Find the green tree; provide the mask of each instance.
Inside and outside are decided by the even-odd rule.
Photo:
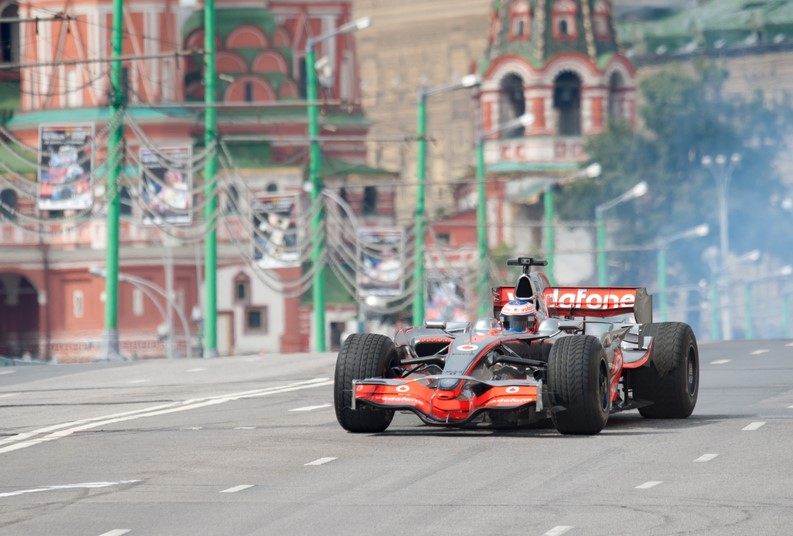
[[[622,267],[610,269],[611,283],[652,286],[655,282],[655,250],[650,250],[657,239],[671,236],[701,223],[708,223],[712,231],[707,238],[677,242],[669,265],[679,278],[669,284],[691,283],[708,276],[709,268],[701,256],[705,246],[718,246],[719,211],[716,181],[709,170],[702,165],[702,156],[739,154],[741,159],[732,176],[728,191],[730,251],[738,255],[755,247],[785,263],[793,261],[793,239],[787,229],[793,215],[783,210],[780,201],[791,194],[782,181],[784,171],[775,165],[781,152],[788,150],[793,111],[788,100],[770,101],[758,94],[750,97],[728,95],[723,91],[727,74],[711,63],[700,63],[694,77],[672,69],[650,76],[641,83],[641,130],[633,131],[625,122],[612,122],[604,133],[589,139],[587,153],[603,166],[603,175],[597,180],[568,185],[559,197],[558,215],[565,220],[594,219],[595,207],[618,196],[640,181],[648,181],[649,193],[641,199],[619,205],[606,214],[610,222],[610,241],[620,248],[645,247],[647,252],[611,252],[608,259]]]

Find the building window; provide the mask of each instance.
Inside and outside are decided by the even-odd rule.
[[[226,194],[226,202],[225,206],[227,214],[240,214],[239,203],[239,193],[237,189],[234,185],[228,187]]]
[[[365,186],[364,189],[362,205],[362,211],[363,215],[372,215],[376,213],[377,205],[377,189],[373,186]]]
[[[531,9],[528,3],[524,0],[513,4],[510,9],[510,29],[509,40],[529,40],[531,32]]]
[[[136,288],[132,292],[132,309],[133,315],[138,317],[143,316],[144,312],[144,296],[141,290]]]
[[[1,191],[0,192],[0,219],[12,221],[16,219],[16,215],[17,195],[15,191],[11,189],[6,189]]]
[[[75,290],[72,297],[73,305],[73,318],[83,318],[85,313],[84,306],[84,293],[80,290]]]
[[[245,334],[258,334],[263,335],[268,333],[268,328],[267,307],[249,307],[245,309]]]
[[[595,37],[600,40],[609,40],[611,36],[609,25],[609,9],[607,3],[603,0],[598,0],[595,5],[593,12],[593,24]]]
[[[526,111],[526,104],[524,92],[524,82],[522,78],[515,74],[509,74],[502,79],[500,85],[500,103],[499,108],[501,117],[493,124],[503,124],[520,117],[524,115]],[[519,126],[503,132],[502,137],[508,139],[522,138],[525,133],[525,127]]]
[[[572,72],[564,72],[557,77],[554,83],[554,97],[553,106],[557,116],[558,134],[561,136],[577,136],[581,135],[581,80],[578,75]]]
[[[577,20],[577,4],[572,0],[557,0],[554,4],[552,16],[553,18],[553,38],[559,40],[574,40],[578,38],[576,18]]]
[[[253,90],[253,83],[251,82],[245,82],[244,91],[244,96],[245,102],[253,102],[254,91]]]
[[[233,283],[233,287],[234,297],[233,295],[234,302],[238,304],[243,303],[249,303],[251,296],[250,279],[244,274],[240,274],[236,276]]]

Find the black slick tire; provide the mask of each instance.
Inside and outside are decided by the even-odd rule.
[[[695,336],[690,326],[684,323],[672,322],[660,323],[652,343],[651,364],[636,370],[635,398],[651,402],[653,404],[639,408],[640,415],[647,418],[685,418],[691,415],[697,402],[699,383],[699,363],[698,348]]]
[[[377,334],[352,334],[345,341],[338,355],[335,372],[334,391],[334,403],[337,420],[346,431],[357,433],[376,433],[384,431],[390,424],[395,411],[375,408],[363,404],[353,411],[352,406],[353,393],[352,388],[352,380],[388,376],[389,369],[398,359],[394,343],[387,337]]]
[[[604,351],[600,342],[596,337],[584,335],[572,335],[559,338],[552,346],[548,362],[548,386],[553,406],[563,406],[563,410],[553,411],[552,418],[554,425],[559,432],[564,434],[591,435],[599,433],[607,423],[611,405],[608,368]]]

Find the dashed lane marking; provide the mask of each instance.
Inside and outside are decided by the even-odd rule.
[[[320,409],[327,408],[331,406],[332,405],[328,403],[326,404],[311,406],[309,406],[291,409],[288,411],[293,412],[306,412],[315,410]]]
[[[5,375],[12,374],[16,372],[15,370],[7,370],[5,371],[0,371],[0,375]]]
[[[570,526],[556,526],[542,535],[544,536],[561,536],[569,531],[574,527]]]
[[[0,440],[0,454],[25,448],[45,442],[60,439],[79,432],[121,422],[203,408],[238,400],[267,396],[307,389],[333,385],[333,380],[326,378],[316,378],[314,379],[268,388],[238,392],[176,402],[120,413],[57,424],[8,437]]]
[[[188,369],[187,372],[192,373],[205,371],[206,369],[207,368],[198,367],[200,368],[196,368]]]
[[[115,529],[108,532],[104,533],[98,536],[122,536],[132,531],[129,529]]]
[[[636,489],[649,489],[659,485],[663,482],[661,481],[649,481],[637,486],[636,485]]]
[[[253,485],[239,485],[220,491],[220,493],[236,493],[253,487]]]
[[[131,380],[127,383],[133,384],[137,384],[144,383],[151,381],[148,379],[139,379],[135,380]]]
[[[328,463],[337,459],[336,457],[324,457],[305,464],[303,465],[308,466],[315,466],[322,465]]]
[[[234,430],[253,430],[256,428],[252,426],[237,426],[239,427],[234,427]]]
[[[751,351],[751,355],[759,355],[764,354],[769,352],[771,350],[765,349],[759,349],[752,352]]]
[[[14,396],[18,394],[19,393],[3,393],[5,394],[0,394],[0,398],[6,398]]]
[[[791,343],[788,343],[784,346],[789,347],[793,347],[793,342],[789,342]]]
[[[766,422],[753,422],[743,428],[742,431],[755,431],[757,430],[766,424]]]
[[[694,462],[706,462],[710,461],[714,459],[719,455],[715,453],[707,453],[709,454],[705,454],[694,460]]]
[[[715,365],[719,365],[728,363],[731,361],[728,359],[723,359],[719,360],[713,361],[709,364]]]
[[[130,484],[140,482],[142,480],[122,480],[124,481],[110,482],[93,482],[72,484],[48,486],[37,488],[27,489],[14,491],[12,492],[0,493],[0,498],[16,496],[26,494],[71,489],[90,489],[105,488],[120,485]]]

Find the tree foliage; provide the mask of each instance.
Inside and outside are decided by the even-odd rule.
[[[779,166],[780,156],[789,150],[793,110],[787,99],[771,101],[759,94],[748,97],[725,94],[726,73],[712,64],[698,64],[695,77],[676,70],[660,72],[645,79],[640,86],[640,131],[633,131],[625,122],[611,122],[606,132],[590,139],[586,148],[591,158],[602,165],[603,173],[598,180],[566,185],[558,199],[558,214],[565,220],[594,219],[595,207],[620,195],[642,180],[649,184],[649,192],[643,198],[620,204],[607,212],[610,248],[645,248],[644,253],[613,251],[609,253],[611,282],[619,284],[644,284],[650,286],[655,282],[655,244],[701,223],[709,224],[711,231],[707,238],[676,241],[669,255],[680,283],[696,281],[707,276],[710,270],[702,251],[719,245],[719,225],[718,180],[727,170],[714,163],[710,167],[703,165],[703,156],[725,155],[727,169],[732,155],[740,155],[740,161],[732,171],[728,189],[729,246],[734,257],[754,248],[785,263],[793,261],[793,238],[788,230],[793,214],[784,210],[782,201],[792,195],[783,179],[787,170]]]

